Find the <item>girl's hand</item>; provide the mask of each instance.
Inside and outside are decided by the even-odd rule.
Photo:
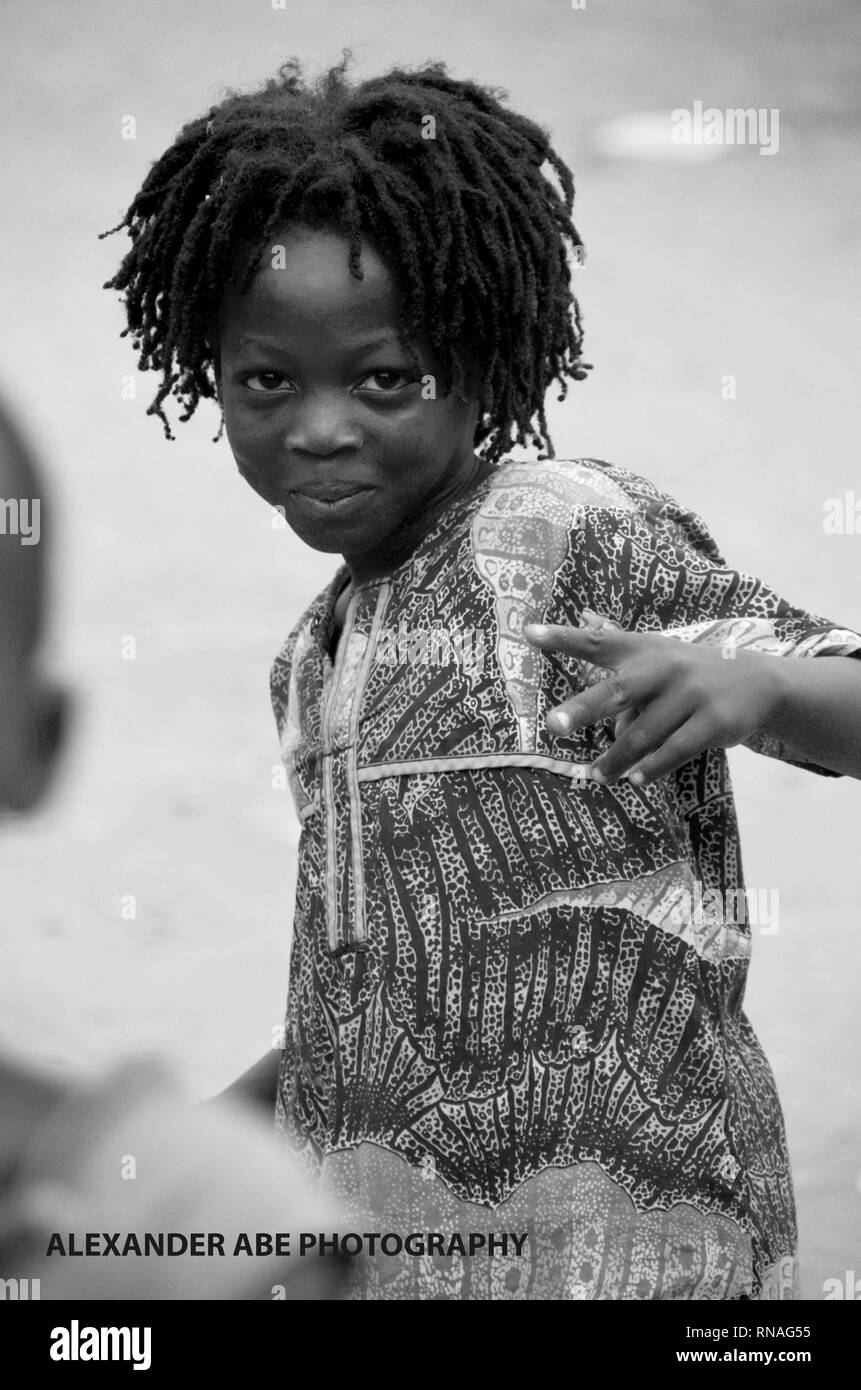
[[[591,778],[608,784],[627,773],[632,783],[641,785],[674,771],[706,749],[731,746],[749,739],[775,714],[783,697],[782,660],[763,653],[746,653],[733,647],[699,646],[666,635],[623,631],[585,609],[582,626],[526,624],[522,633],[538,649],[563,652],[613,673],[555,708],[547,717],[547,728],[556,736],[609,717],[616,717],[616,742],[591,767]]]

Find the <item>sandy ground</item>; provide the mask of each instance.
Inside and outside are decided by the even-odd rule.
[[[174,1060],[196,1095],[218,1088],[266,1049],[284,1009],[297,832],[287,793],[272,786],[277,749],[268,703],[268,664],[296,617],[333,571],[333,558],[307,551],[237,478],[226,442],[211,445],[218,418],[205,411],[169,445],[144,411],[155,382],[137,374],[115,299],[99,290],[124,249],[121,237],[99,241],[182,122],[231,87],[260,81],[292,52],[319,66],[351,46],[360,74],[440,56],[456,73],[505,86],[514,104],[549,125],[578,179],[578,222],[589,251],[579,282],[594,376],[552,414],[559,456],[599,455],[640,471],[704,514],[731,561],[766,578],[789,598],[852,627],[861,628],[861,534],[825,535],[823,502],[859,486],[857,398],[859,11],[849,0],[625,3],[442,3],[300,0],[279,11],[266,0],[36,0],[7,0],[1,10],[4,248],[0,272],[5,308],[0,377],[44,454],[63,533],[53,562],[54,609],[47,658],[76,691],[75,738],[50,808],[0,834],[1,1044],[68,1075],[91,1073],[134,1049],[157,1049]],[[807,1296],[821,1299],[824,1280],[861,1266],[861,1199],[857,862],[861,788],[740,752],[732,755],[749,886],[779,893],[779,931],[756,939],[747,1007],[779,1078],[795,1167]],[[780,110],[780,150],[772,158],[738,147],[711,161],[611,157],[603,124],[626,114],[689,108],[696,102]],[[722,377],[736,376],[736,399],[722,399]],[[120,138],[127,115],[136,117],[136,139]],[[136,640],[135,660],[122,658],[125,638]],[[138,399],[123,399],[129,373]]]

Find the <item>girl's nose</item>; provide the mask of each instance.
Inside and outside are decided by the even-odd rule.
[[[361,449],[363,436],[348,402],[342,399],[334,400],[330,397],[309,395],[294,405],[285,433],[284,442],[288,450],[325,457],[336,453]]]

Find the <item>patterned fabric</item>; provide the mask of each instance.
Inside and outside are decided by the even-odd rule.
[[[521,635],[526,621],[576,624],[585,606],[628,628],[790,657],[861,653],[861,637],[791,606],[756,578],[728,569],[702,521],[638,476],[596,460],[505,462],[449,509],[410,558],[385,578],[359,585],[351,597],[334,669],[328,655],[335,601],[350,573],[343,565],[293,630],[272,670],[272,694],[284,760],[302,827],[290,985],[276,1122],[279,1131],[347,1206],[357,1233],[461,1233],[526,1233],[521,1254],[439,1248],[432,1252],[378,1251],[360,1268],[354,1292],[360,1298],[720,1299],[792,1296],[797,1289],[795,1212],[781,1111],[771,1071],[742,1009],[751,938],[744,902],[738,831],[725,754],[713,749],[651,786],[598,785],[584,774],[613,739],[612,720],[556,738],[544,728],[548,710],[603,673],[575,659],[539,653]],[[779,746],[753,740],[759,751],[784,757]]]

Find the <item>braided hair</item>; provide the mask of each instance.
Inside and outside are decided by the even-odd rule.
[[[570,287],[569,255],[581,260],[582,243],[572,221],[573,177],[540,126],[500,104],[503,92],[451,77],[443,63],[430,63],[415,71],[399,68],[353,86],[346,78],[349,53],[315,81],[305,82],[299,62],[293,58],[256,92],[234,93],[182,129],[172,146],[155,162],[122,221],[102,237],[127,228],[132,244],[107,288],[120,291],[140,369],[161,371],[161,384],[147,412],[161,418],[167,439],[174,438],[163,405],[172,393],[189,420],[201,398],[217,398],[217,354],[210,341],[226,282],[235,278],[247,290],[272,235],[289,222],[334,230],[349,242],[349,270],[359,279],[362,236],[373,242],[399,286],[404,341],[424,333],[441,368],[444,393],[464,377],[469,362],[480,362],[483,386],[476,446],[493,462],[512,444],[536,444],[553,457],[544,408],[545,393],[556,380],[565,399],[568,377],[582,381],[591,365],[583,362],[581,313]],[[557,180],[541,172],[546,162]]]

